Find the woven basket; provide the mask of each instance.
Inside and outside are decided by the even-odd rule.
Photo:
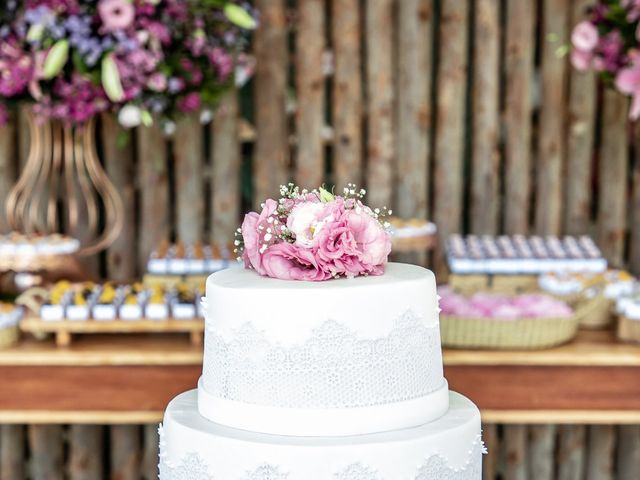
[[[585,301],[583,307],[583,313],[579,324],[580,328],[589,329],[601,329],[609,327],[611,325],[613,318],[612,312],[613,302],[602,294],[598,294],[592,298]]]
[[[19,331],[17,326],[0,329],[0,349],[7,348],[17,343],[19,336]]]
[[[512,320],[500,320],[481,317],[461,317],[445,315],[440,315],[440,327],[443,346],[455,348],[503,349],[512,349],[521,350],[550,348],[567,342],[573,339],[577,332],[579,323],[584,315],[588,313],[591,307],[586,302],[576,307],[571,317],[555,318],[544,318]]]
[[[618,338],[623,341],[637,342],[640,343],[640,320],[634,320],[624,316],[618,316],[617,333]]]

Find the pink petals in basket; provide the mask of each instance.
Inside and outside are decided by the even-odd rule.
[[[446,285],[437,289],[440,296],[440,307],[443,315],[466,317],[476,317],[507,320],[515,320],[525,318],[559,318],[570,317],[573,313],[571,307],[564,302],[547,295],[534,293],[509,296],[505,295],[479,292],[469,297],[457,293]]]

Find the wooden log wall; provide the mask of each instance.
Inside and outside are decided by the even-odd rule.
[[[312,187],[322,182],[342,188],[349,181],[368,187],[372,203],[394,207],[399,216],[435,219],[442,237],[454,232],[495,233],[593,234],[614,265],[627,265],[640,274],[640,127],[627,122],[628,100],[602,87],[594,76],[572,70],[565,51],[571,29],[591,0],[255,0],[262,12],[260,27],[254,37],[257,73],[247,86],[226,96],[210,125],[201,125],[195,117],[179,121],[175,136],[166,136],[159,126],[133,131],[125,148],[115,144],[120,129],[112,117],[101,117],[98,142],[105,167],[123,196],[126,214],[124,234],[97,261],[102,276],[125,280],[142,273],[148,253],[164,238],[229,240],[244,211],[277,192],[280,183],[290,180]],[[33,479],[155,478],[157,434],[154,426],[7,426],[0,426],[0,478],[4,480]],[[640,479],[640,426],[485,426],[485,436],[490,452],[485,461],[485,479]],[[17,113],[10,124],[0,129],[0,202],[5,198],[27,156],[29,142],[23,114]],[[0,232],[9,228],[0,208]],[[435,266],[441,272],[441,254],[435,254]]]

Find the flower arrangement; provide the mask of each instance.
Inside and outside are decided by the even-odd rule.
[[[6,0],[0,15],[0,119],[6,119],[6,101],[32,101],[37,117],[61,120],[70,125],[82,124],[98,113],[108,110],[118,111],[120,123],[127,127],[152,123],[153,114],[170,120],[180,113],[195,112],[208,105],[213,105],[222,93],[238,78],[246,79],[251,71],[251,61],[244,52],[248,43],[247,32],[256,26],[256,14],[249,5],[227,0],[29,0],[24,1]]]
[[[581,22],[574,27],[571,37],[572,46],[571,61],[574,67],[582,71],[591,69],[600,73],[601,77],[619,91],[633,98],[629,114],[632,119],[640,118],[640,0],[599,0],[588,12],[588,19]]]
[[[335,195],[322,187],[311,191],[290,184],[281,187],[279,200],[267,199],[262,205],[262,211],[246,213],[242,226],[236,232],[236,252],[247,268],[253,269],[261,275],[280,279],[291,280],[321,281],[339,277],[355,277],[361,275],[381,275],[391,249],[389,224],[383,219],[392,212],[386,209],[371,209],[362,202],[366,192],[352,184],[348,185],[341,196]]]

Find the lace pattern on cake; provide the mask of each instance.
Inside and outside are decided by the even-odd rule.
[[[482,455],[487,452],[479,435],[470,447],[468,457],[461,467],[452,467],[445,458],[437,454],[428,457],[418,469],[412,480],[480,480],[482,472]],[[212,475],[206,461],[196,453],[188,453],[178,462],[170,462],[166,450],[166,443],[161,425],[159,429],[160,437],[160,480],[221,480]],[[355,462],[337,471],[333,476],[333,480],[388,480],[379,475],[376,469],[359,462]],[[284,468],[266,463],[246,472],[238,480],[307,480],[291,478]]]
[[[313,331],[311,337],[302,344],[286,347],[272,343],[249,322],[241,326],[228,341],[213,331],[207,329],[205,344],[205,359],[203,375],[204,386],[208,393],[219,398],[253,404],[290,408],[344,408],[379,405],[418,398],[439,389],[444,382],[438,324],[429,327],[409,309],[394,322],[394,326],[387,336],[375,339],[365,339],[338,322],[329,320]]]

